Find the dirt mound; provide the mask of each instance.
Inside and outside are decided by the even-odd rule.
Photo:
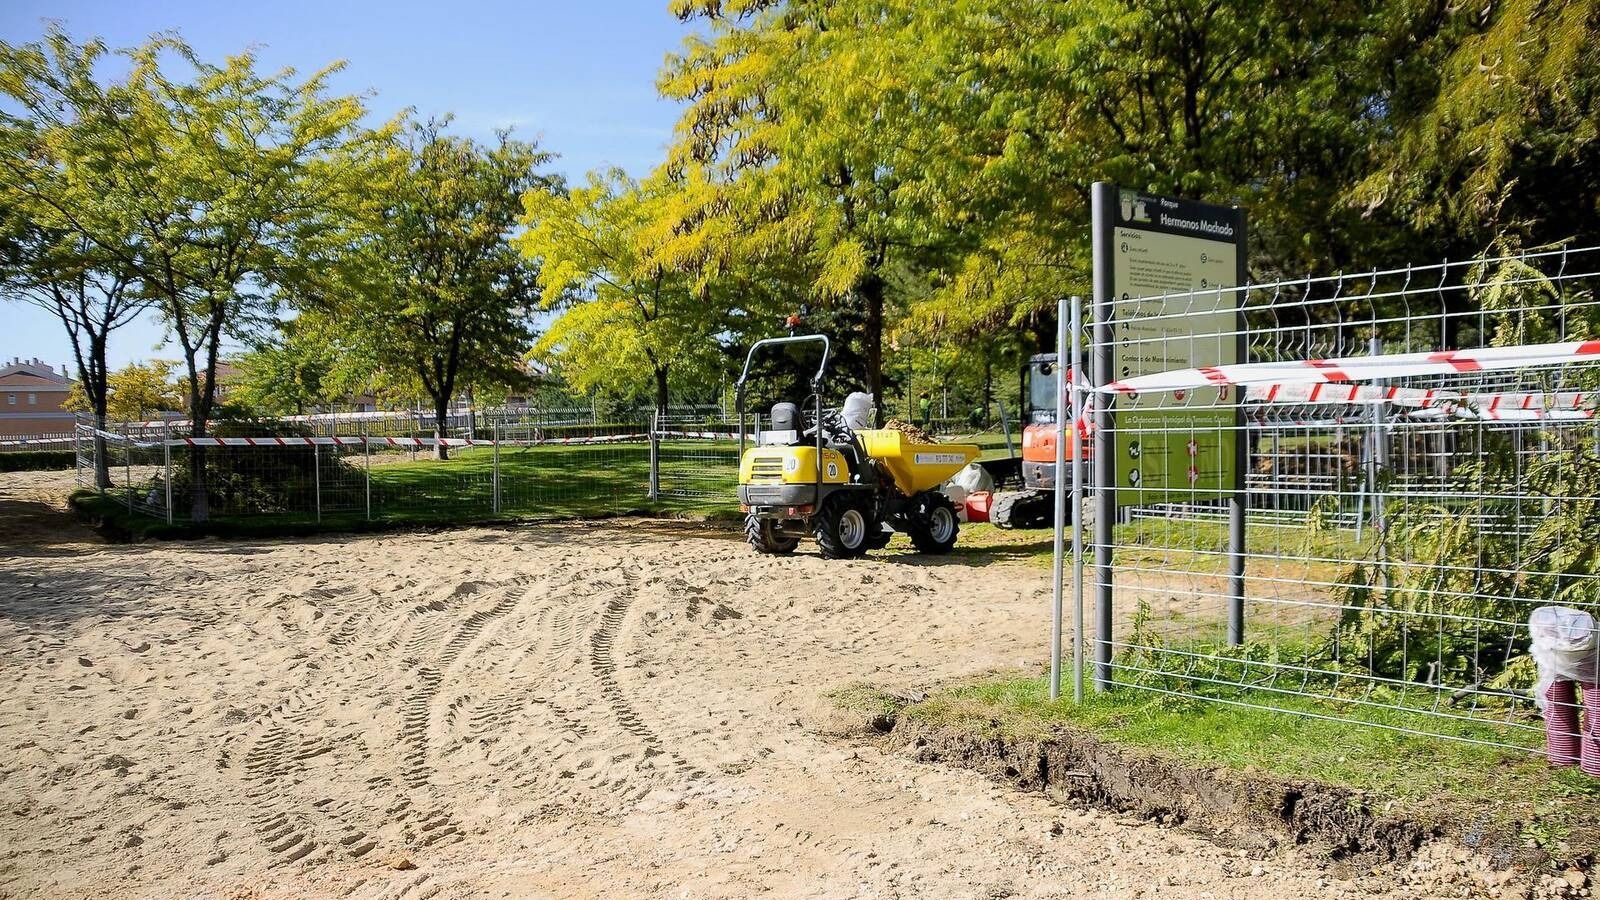
[[[1266,858],[1288,847],[1304,847],[1323,857],[1330,875],[1364,880],[1367,891],[1417,892],[1427,896],[1525,896],[1549,898],[1586,896],[1590,858],[1577,834],[1556,853],[1527,844],[1514,824],[1488,825],[1485,817],[1399,806],[1359,791],[1315,781],[1184,763],[1153,750],[1117,745],[1076,729],[1058,726],[1049,736],[1012,734],[985,718],[933,724],[905,710],[921,696],[885,692],[861,683],[830,694],[831,715],[813,717],[821,733],[867,740],[918,761],[974,770],[1018,789],[1047,796],[1071,806],[1088,806],[1195,833],[1251,858]]]
[[[898,419],[890,419],[884,424],[886,429],[899,431],[912,441],[916,443],[937,443],[938,439],[933,435],[915,424]]]

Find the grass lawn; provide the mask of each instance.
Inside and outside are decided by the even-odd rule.
[[[1143,518],[1115,526],[1116,543],[1115,564],[1125,566],[1167,566],[1190,573],[1226,574],[1227,570],[1228,524],[1224,521]],[[1371,531],[1365,541],[1358,543],[1350,530],[1330,529],[1318,531],[1269,521],[1251,521],[1248,531],[1249,552],[1254,556],[1284,556],[1317,561],[1306,574],[1324,577],[1343,571],[1339,561],[1360,558],[1372,547]],[[978,561],[1010,561],[1048,568],[1053,558],[1053,529],[1004,530],[984,522],[963,526],[956,552]],[[1071,531],[1067,533],[1066,553],[1071,554]]]
[[[364,458],[356,453],[322,459],[319,482],[307,470],[271,479],[272,505],[214,502],[210,520],[202,527],[183,522],[188,509],[181,497],[174,502],[179,519],[169,526],[161,517],[128,511],[121,493],[77,492],[72,502],[83,514],[133,538],[205,535],[246,536],[395,527],[430,526],[630,514],[670,514],[712,518],[737,516],[733,445],[667,446],[662,452],[660,501],[648,500],[649,448],[643,443],[501,448],[498,463],[500,509],[495,508],[496,462],[489,448],[459,450],[443,462],[419,455],[415,461],[392,453],[377,456],[370,470],[370,502]],[[135,498],[147,495],[153,486],[147,483],[134,490]],[[249,476],[249,458],[242,458],[241,470]]]
[[[430,525],[643,513],[666,513],[735,518],[736,443],[668,443],[661,446],[661,500],[648,501],[649,447],[643,443],[524,447],[502,446],[498,455],[500,508],[495,508],[495,454],[487,447],[456,449],[447,461],[389,451],[374,455],[370,471],[370,516],[366,461],[360,453],[322,456],[320,486],[313,481],[307,467],[272,481],[273,502],[267,507],[215,501],[206,534],[267,533],[279,530],[356,530],[373,525]],[[1164,564],[1192,572],[1226,571],[1227,526],[1224,522],[1142,519],[1117,527],[1119,565]],[[979,523],[964,526],[956,553],[975,563],[1004,561],[1048,567],[1051,557],[1050,529],[1010,531]],[[1357,547],[1348,532],[1307,530],[1260,522],[1251,526],[1251,543],[1258,551],[1290,550],[1333,559],[1347,558]],[[196,529],[128,511],[119,503],[82,498],[80,505],[134,535],[188,534]],[[266,478],[251,473],[252,457],[239,455],[235,463],[247,478]],[[145,496],[158,481],[137,487],[136,496]],[[180,520],[187,511],[181,497],[174,502]],[[984,435],[992,444],[999,435]]]
[[[979,736],[1025,741],[1047,739],[1059,729],[1079,729],[1116,744],[1197,766],[1267,773],[1289,779],[1307,779],[1372,793],[1375,807],[1388,800],[1421,813],[1440,812],[1466,822],[1488,817],[1500,825],[1518,824],[1525,839],[1545,849],[1556,849],[1576,828],[1592,828],[1600,813],[1600,782],[1574,769],[1552,769],[1540,754],[1471,742],[1504,741],[1533,749],[1529,732],[1482,723],[1451,722],[1404,712],[1365,709],[1359,715],[1377,728],[1310,717],[1352,715],[1338,705],[1291,697],[1271,699],[1283,712],[1163,695],[1126,687],[1102,694],[1088,694],[1081,705],[1072,704],[1068,685],[1063,700],[1049,702],[1045,678],[1007,677],[981,680],[941,689],[899,711],[905,720],[960,729]],[[857,686],[840,694],[837,702],[875,712],[871,693]],[[1405,729],[1447,734],[1457,740],[1407,733]]]

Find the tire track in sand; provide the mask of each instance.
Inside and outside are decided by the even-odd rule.
[[[497,586],[503,593],[492,607],[472,611],[454,627],[425,664],[413,656],[404,663],[416,676],[416,685],[402,703],[400,740],[406,747],[402,780],[411,794],[423,793],[438,794],[434,787],[435,769],[432,763],[431,734],[435,721],[449,719],[451,704],[442,701],[441,686],[447,673],[453,669],[464,653],[491,624],[512,611],[523,597],[520,589],[532,579],[519,576]],[[460,826],[435,797],[427,810],[420,815],[421,821],[414,838],[422,847],[448,840],[460,840],[463,835]],[[425,653],[422,634],[434,635],[445,629],[436,628],[414,634],[406,649],[415,653]],[[452,592],[451,599],[478,594],[484,585],[478,582],[465,582]]]
[[[674,751],[664,749],[661,739],[649,727],[629,701],[617,679],[618,667],[616,641],[619,630],[637,594],[638,571],[630,568],[621,570],[624,581],[620,589],[606,604],[595,632],[591,635],[589,661],[599,683],[600,693],[620,726],[643,745],[643,759],[648,760],[665,754],[681,774],[692,779],[704,778],[705,773],[686,761]]]
[[[332,736],[304,737],[314,716],[328,708],[328,697],[355,669],[347,663],[322,669],[316,682],[295,688],[251,724],[241,766],[242,792],[253,809],[246,815],[274,865],[317,860],[339,852],[357,860],[378,846],[364,825],[377,828],[392,820],[420,819],[418,842],[426,846],[459,835],[461,830],[437,805],[421,815],[412,812],[414,796],[386,805],[375,801],[368,810],[358,805],[298,795],[306,761],[334,751]],[[382,657],[386,649],[403,645],[409,655],[404,664],[421,682],[401,703],[401,739],[407,750],[401,775],[408,794],[430,786],[427,739],[444,670],[456,663],[489,625],[515,607],[520,595],[514,590],[531,579],[519,577],[497,586],[506,592],[491,608],[474,610],[452,628],[449,613],[459,611],[451,601],[478,594],[485,585],[476,581],[459,584],[448,596],[412,605],[391,633],[361,656],[368,661]],[[326,646],[350,649],[374,610],[353,612],[332,628]],[[222,749],[219,767],[229,767],[227,748]],[[370,824],[371,810],[384,809],[377,822]],[[378,779],[370,788],[378,791],[386,780]]]

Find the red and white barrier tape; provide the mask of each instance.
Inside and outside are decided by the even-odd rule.
[[[359,447],[363,445],[411,448],[449,447],[529,446],[596,444],[634,442],[649,440],[646,434],[619,435],[523,440],[491,440],[460,438],[362,437],[193,437],[175,438],[165,443],[174,446],[209,447],[223,446],[234,447],[346,446]]]
[[[1390,404],[1418,411],[1433,410],[1462,417],[1504,421],[1537,420],[1581,420],[1595,417],[1595,403],[1600,400],[1600,392],[1571,391],[1539,392],[1465,393],[1445,390],[1344,383],[1315,382],[1247,385],[1246,400],[1269,404],[1317,405],[1321,404],[1344,405]]]
[[[1178,391],[1192,388],[1326,382],[1341,383],[1386,379],[1558,366],[1578,361],[1600,361],[1600,340],[1508,347],[1495,347],[1434,352],[1280,362],[1252,363],[1175,370],[1116,381],[1098,388],[1099,392],[1128,394]]]
[[[680,439],[687,438],[721,440],[737,440],[739,436],[735,433],[712,432],[702,431],[658,431],[655,436],[659,439]]]
[[[305,437],[301,436],[227,437],[182,437],[163,440],[143,441],[113,432],[84,428],[83,434],[97,435],[107,440],[139,448],[158,448],[164,446],[215,447],[299,447],[314,446],[359,447],[363,445],[404,448],[461,447],[472,446],[487,447],[496,445],[518,447],[590,445],[649,441],[650,435],[644,433],[522,440],[504,439],[498,441],[462,438],[439,438],[360,436]],[[737,435],[698,433],[692,436],[732,438]],[[665,438],[682,435],[658,435]]]

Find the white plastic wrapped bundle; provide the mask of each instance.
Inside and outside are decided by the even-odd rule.
[[[1559,679],[1592,686],[1600,677],[1600,658],[1596,652],[1596,620],[1589,612],[1563,607],[1541,607],[1534,610],[1529,619],[1530,651],[1538,670],[1538,681],[1534,689],[1535,702],[1542,711],[1545,707],[1547,689]]]
[[[958,521],[966,522],[966,501],[969,495],[967,489],[960,485],[952,482],[948,482],[939,489],[949,498],[955,507]]]
[[[994,487],[993,479],[983,467],[974,463],[967,466],[958,472],[947,482],[951,486],[958,486],[962,488],[969,494],[984,491],[993,491]]]
[[[846,397],[842,410],[842,417],[847,426],[853,430],[862,429],[869,429],[873,427],[874,413],[874,399],[872,394],[863,392],[853,392]]]

